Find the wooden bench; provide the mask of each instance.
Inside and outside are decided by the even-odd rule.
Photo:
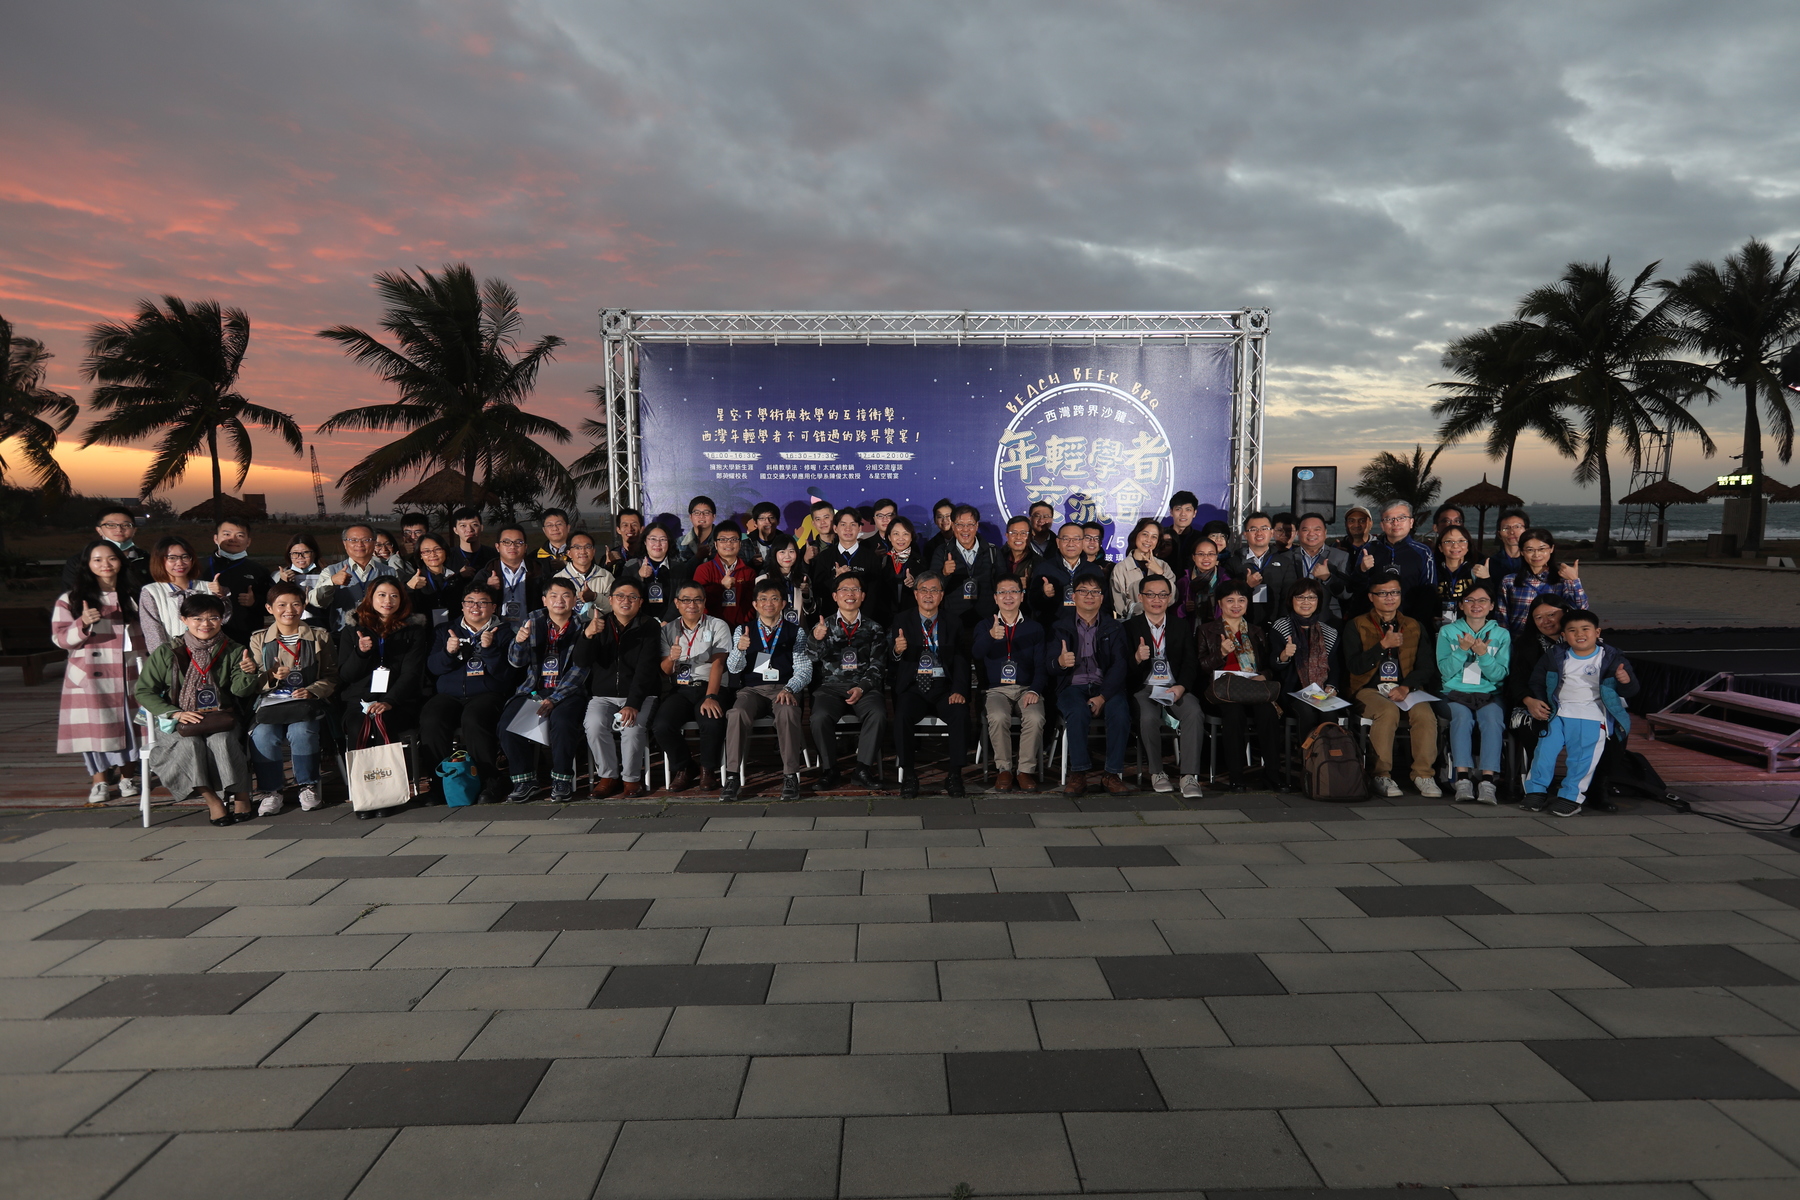
[[[42,682],[44,667],[48,664],[65,660],[68,653],[55,645],[52,639],[50,611],[40,608],[12,607],[0,609],[0,666],[18,666],[22,668],[24,685],[33,686]]]
[[[1754,753],[1764,759],[1768,772],[1800,769],[1800,728],[1778,731],[1747,725],[1696,711],[1711,708],[1727,714],[1735,712],[1800,727],[1800,704],[1731,690],[1732,675],[1721,672],[1647,719],[1653,737],[1661,732],[1677,732]]]

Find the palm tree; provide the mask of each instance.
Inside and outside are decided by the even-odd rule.
[[[1404,457],[1383,450],[1362,468],[1352,492],[1373,506],[1393,500],[1404,500],[1411,504],[1415,512],[1429,508],[1442,490],[1442,480],[1430,472],[1443,447],[1439,446],[1428,457],[1417,443],[1411,457]]]
[[[214,506],[225,496],[218,440],[223,432],[238,470],[234,487],[242,487],[253,458],[246,420],[278,434],[298,457],[303,448],[302,432],[289,414],[252,403],[234,389],[250,339],[250,320],[241,308],[222,308],[216,300],[190,302],[166,295],[160,308],[153,300],[140,300],[135,316],[126,323],[101,322],[91,328],[82,375],[98,384],[90,403],[104,414],[86,430],[81,446],[130,444],[160,431],[162,435],[140,486],[143,496],[181,481],[190,458],[204,453],[211,457]]]
[[[340,411],[320,426],[318,431],[407,429],[405,436],[376,449],[344,473],[340,482],[346,502],[364,501],[387,485],[438,466],[458,469],[466,477],[465,501],[471,501],[477,470],[486,485],[505,475],[523,475],[566,504],[574,500],[574,486],[566,467],[532,439],[543,438],[566,444],[571,435],[561,424],[523,411],[539,370],[564,340],[548,334],[515,358],[520,317],[516,292],[498,278],[478,283],[467,264],[453,264],[436,276],[422,268],[417,279],[405,272],[378,273],[375,285],[386,306],[380,326],[397,340],[398,349],[355,327],[335,326],[317,335],[341,344],[353,359],[370,367],[399,392],[399,401]]]
[[[1750,510],[1745,549],[1760,549],[1767,505],[1761,485],[1763,459],[1762,415],[1765,411],[1776,440],[1776,452],[1783,464],[1791,460],[1795,436],[1794,414],[1777,374],[1779,358],[1800,336],[1800,249],[1791,252],[1778,265],[1768,244],[1753,238],[1737,252],[1726,256],[1723,267],[1704,261],[1694,262],[1680,280],[1661,280],[1656,284],[1670,300],[1672,313],[1680,320],[1686,345],[1713,360],[1713,370],[1720,381],[1744,388],[1745,418],[1741,472],[1755,478],[1748,497]]]
[[[1458,378],[1431,385],[1451,394],[1433,403],[1431,413],[1444,419],[1439,429],[1440,445],[1448,446],[1485,429],[1487,434],[1485,450],[1489,458],[1504,458],[1502,490],[1509,491],[1517,440],[1527,430],[1536,432],[1568,458],[1576,454],[1573,431],[1558,409],[1558,394],[1543,385],[1551,369],[1540,352],[1539,328],[1527,322],[1508,321],[1474,332],[1449,343],[1441,364]]]
[[[66,498],[72,490],[69,477],[54,456],[58,434],[67,429],[79,411],[74,399],[46,388],[43,383],[50,352],[37,340],[15,335],[11,324],[0,316],[0,358],[4,363],[4,378],[0,382],[0,444],[18,438],[20,455],[34,477],[36,487],[52,502]],[[0,477],[4,477],[8,464],[0,457]]]
[[[1643,462],[1644,438],[1656,430],[1691,433],[1699,439],[1706,456],[1716,451],[1709,434],[1685,407],[1695,396],[1708,395],[1709,368],[1670,357],[1681,348],[1683,335],[1666,299],[1652,305],[1646,293],[1657,263],[1650,264],[1628,283],[1612,273],[1609,260],[1602,264],[1569,263],[1558,283],[1532,290],[1519,304],[1517,317],[1537,323],[1540,350],[1551,369],[1543,385],[1555,392],[1580,443],[1574,479],[1583,486],[1598,481],[1601,500],[1595,547],[1602,556],[1608,552],[1611,528],[1612,486],[1609,454],[1616,448],[1624,451],[1636,468]]]

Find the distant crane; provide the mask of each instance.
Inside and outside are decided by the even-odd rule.
[[[311,467],[313,488],[317,509],[318,517],[323,520],[327,517],[327,511],[323,483],[316,452],[316,446],[309,446],[311,457]]]

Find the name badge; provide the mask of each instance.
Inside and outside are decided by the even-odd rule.
[[[368,691],[373,694],[385,693],[389,688],[390,670],[385,667],[377,667],[371,672]]]
[[[1466,685],[1473,686],[1478,686],[1481,682],[1480,662],[1478,658],[1470,661],[1463,669],[1461,675],[1461,682]]]
[[[723,590],[722,597],[722,603],[727,606],[731,606],[737,604],[737,590],[733,587],[728,587]]]
[[[648,593],[648,601],[651,603],[661,603],[664,597],[662,584],[658,583],[653,583],[649,586]]]
[[[545,688],[554,689],[560,674],[560,662],[558,656],[546,656],[541,669]]]
[[[858,665],[858,656],[856,650],[847,650],[842,653],[840,660],[840,666],[842,670],[848,671],[855,670]]]
[[[681,685],[691,685],[694,681],[694,674],[691,667],[685,667],[676,673],[675,680],[676,684]]]
[[[300,670],[296,669],[286,673],[283,682],[283,686],[290,689],[298,688],[304,686],[304,675]]]
[[[215,688],[209,687],[202,687],[197,690],[196,697],[197,708],[203,711],[218,709],[218,694]]]
[[[1383,683],[1398,683],[1401,677],[1399,662],[1391,658],[1385,658],[1379,663],[1378,678]]]
[[[754,668],[757,675],[766,681],[773,682],[779,682],[779,671],[773,663],[771,654],[767,652],[760,652],[757,656]]]
[[[800,614],[797,608],[790,607],[785,610],[784,619],[788,622],[797,625],[800,623]]]
[[[509,620],[516,620],[523,616],[524,608],[522,603],[514,601],[508,601],[503,606],[503,616]]]
[[[974,579],[968,579],[963,582],[962,594],[963,598],[971,600],[975,598],[976,594],[976,585]]]
[[[1016,684],[1019,676],[1018,664],[1009,658],[1002,665],[1000,669],[1000,679],[1003,684]]]
[[[1149,681],[1156,683],[1166,685],[1172,680],[1169,661],[1166,657],[1153,657],[1150,661]]]
[[[918,673],[925,676],[942,677],[945,673],[944,669],[937,661],[933,654],[927,652],[921,654],[918,661]]]
[[[472,678],[485,676],[485,663],[477,657],[472,657],[465,663],[465,674],[466,678]]]

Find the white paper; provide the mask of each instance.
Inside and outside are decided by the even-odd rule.
[[[1216,670],[1214,674],[1215,678],[1217,678],[1228,675],[1235,675],[1247,678],[1255,678],[1255,672],[1240,670],[1234,671]]]
[[[512,732],[543,745],[549,746],[548,716],[539,716],[535,703],[526,703],[506,728]]]
[[[1480,661],[1477,657],[1466,664],[1461,674],[1461,682],[1468,686],[1478,686],[1481,682],[1481,674]]]
[[[1338,696],[1327,694],[1321,691],[1302,690],[1288,693],[1292,696],[1323,712],[1330,712],[1349,707],[1349,702]]]
[[[1438,701],[1440,698],[1427,692],[1414,690],[1410,692],[1404,699],[1396,702],[1399,709],[1404,712],[1418,704]]]
[[[1172,687],[1152,685],[1149,690],[1150,699],[1154,702],[1163,705],[1170,705],[1174,702],[1173,691]]]
[[[377,667],[371,672],[368,691],[373,694],[384,694],[388,689],[390,678],[390,670],[385,667]]]

